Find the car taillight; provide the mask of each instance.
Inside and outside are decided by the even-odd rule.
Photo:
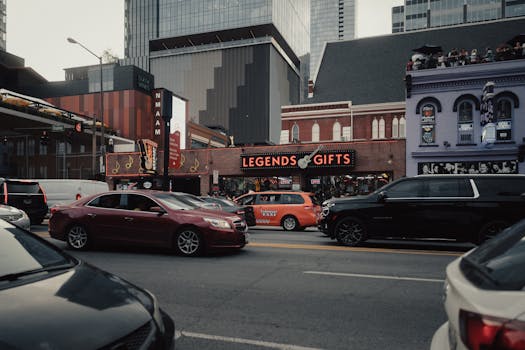
[[[471,350],[525,350],[525,322],[503,318],[488,316],[462,310],[460,310],[460,326],[461,338],[464,344]]]
[[[310,210],[314,207],[310,206],[304,206],[304,209],[306,210]]]
[[[78,200],[82,197],[81,194],[77,193],[75,197],[76,200]]]
[[[47,196],[44,190],[40,185],[39,188],[40,186],[40,191],[42,192],[44,200],[44,203],[47,204]]]
[[[53,206],[50,210],[50,213],[53,214],[57,212],[58,210],[58,208],[54,207]]]

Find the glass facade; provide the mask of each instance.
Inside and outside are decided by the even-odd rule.
[[[310,73],[315,80],[315,75],[321,60],[325,43],[338,40],[350,40],[355,38],[355,0],[311,0],[311,7],[310,14],[311,18],[310,35],[310,46],[311,50],[310,57]]]
[[[6,51],[6,0],[0,0],[0,50],[5,51]]]
[[[134,60],[126,63],[137,62],[140,67],[147,70],[144,66],[147,62],[142,59],[149,55],[149,40],[163,38],[177,37],[273,23],[297,57],[301,57],[308,54],[310,47],[309,37],[310,19],[309,0],[160,0],[125,0],[125,58]]]
[[[402,6],[392,8],[392,33],[400,32],[402,19],[404,19],[404,31],[423,29],[430,27],[439,27],[466,23],[470,23],[522,16],[525,16],[525,0],[405,0],[404,12],[398,8]]]

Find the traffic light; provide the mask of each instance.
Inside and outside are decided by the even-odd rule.
[[[3,144],[6,145],[7,145],[8,141],[7,136],[4,136],[3,140]]]
[[[68,130],[69,131],[66,131],[65,135],[66,141],[70,144],[74,143],[73,142],[73,132]]]
[[[84,132],[83,131],[83,124],[80,120],[79,122],[76,122],[74,128],[75,132],[80,133]]]
[[[42,131],[42,135],[40,137],[40,141],[41,145],[45,145],[44,146],[48,144],[49,140],[49,135],[48,137],[47,131]]]

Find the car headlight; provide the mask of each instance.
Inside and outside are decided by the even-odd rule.
[[[134,295],[148,311],[161,331],[164,332],[164,324],[163,320],[158,303],[156,297],[152,293],[145,289],[138,289],[133,287],[129,289],[130,293]]]
[[[211,225],[211,226],[222,229],[231,229],[231,226],[229,222],[225,220],[213,218],[205,217],[203,219]]]

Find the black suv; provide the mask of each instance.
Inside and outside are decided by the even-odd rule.
[[[0,204],[6,204],[25,211],[29,217],[32,224],[40,224],[48,213],[48,208],[45,194],[37,181],[27,180],[4,179],[0,177]]]
[[[391,183],[367,196],[331,199],[324,202],[318,228],[333,239],[337,239],[339,243],[349,246],[355,246],[371,237],[424,238],[443,238],[472,242],[477,244],[493,236],[505,228],[525,217],[525,175],[424,175],[408,178],[403,178]]]

